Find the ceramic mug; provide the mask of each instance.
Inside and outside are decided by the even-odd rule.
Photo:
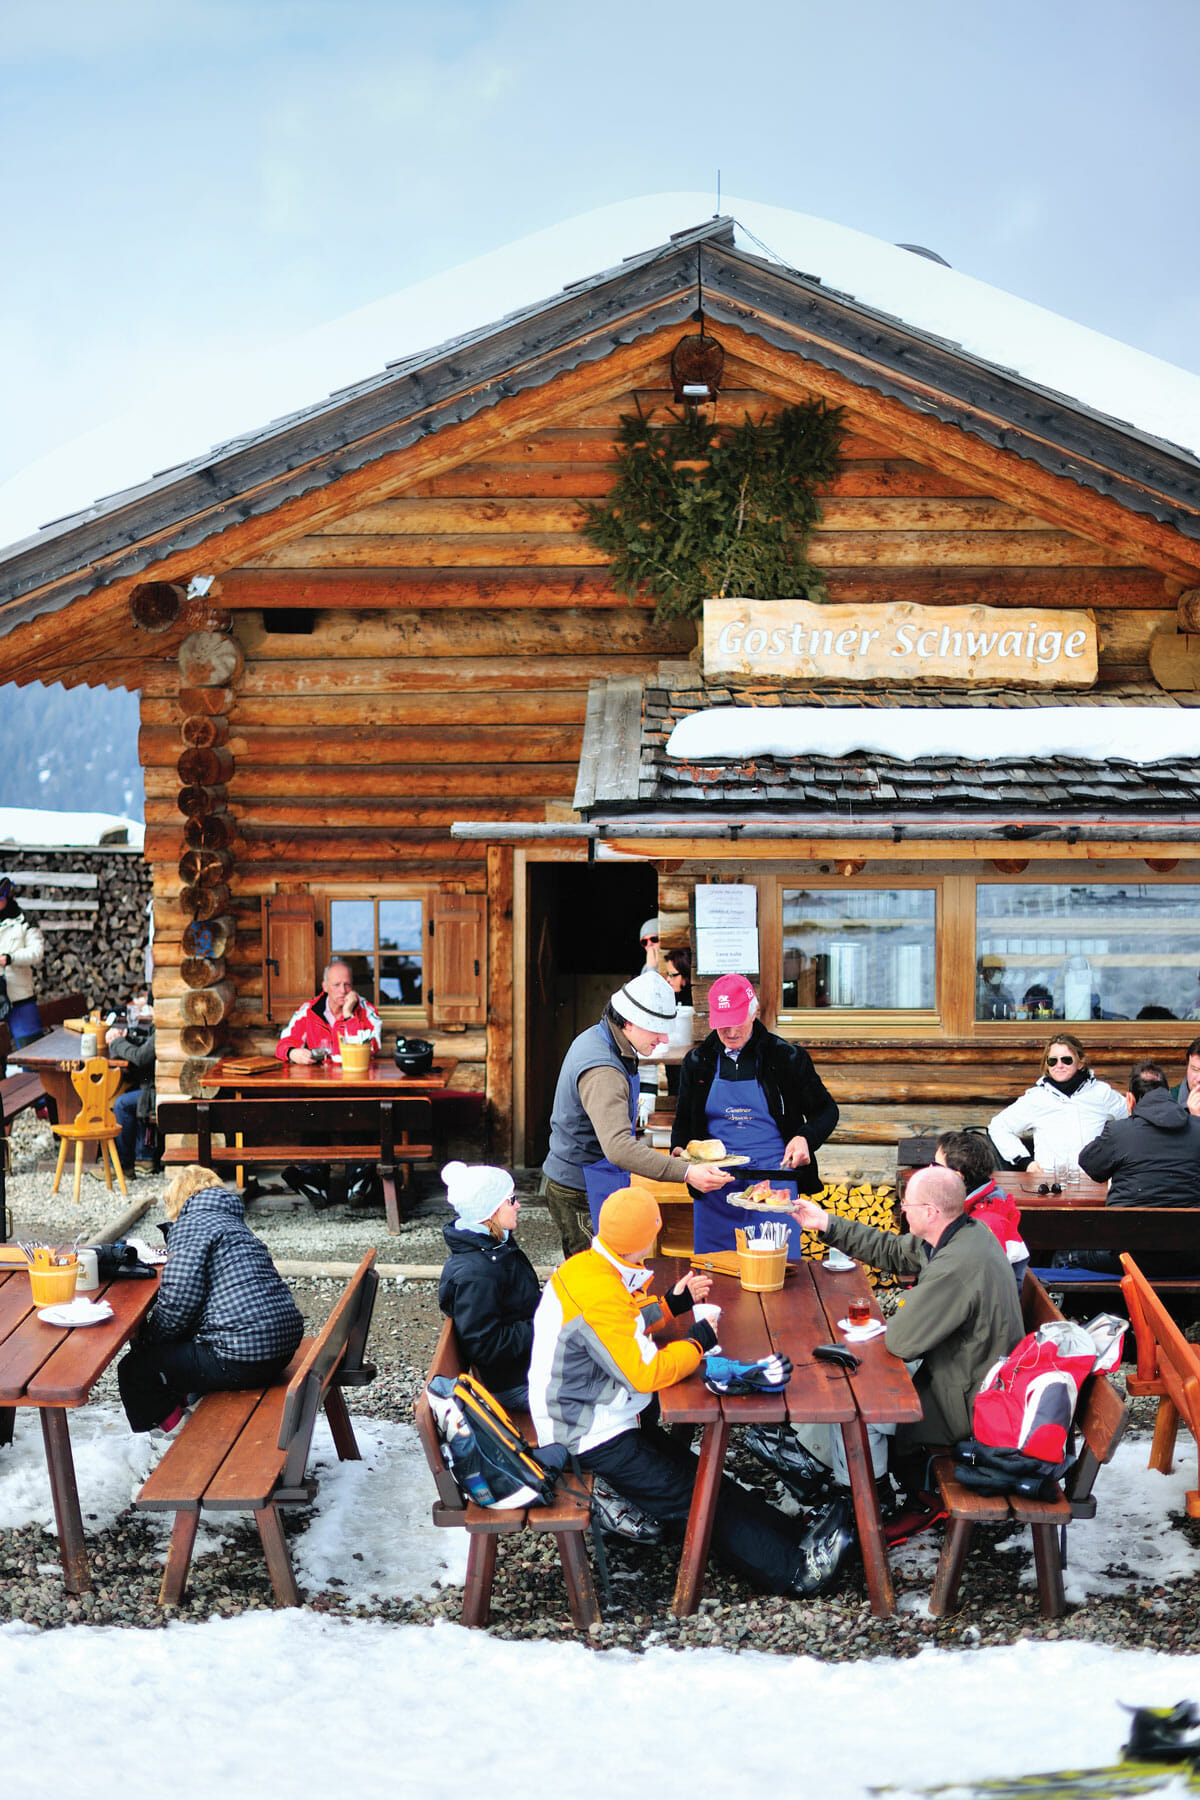
[[[95,1292],[99,1288],[98,1259],[96,1248],[82,1248],[77,1251],[78,1267],[76,1286],[76,1294]]]

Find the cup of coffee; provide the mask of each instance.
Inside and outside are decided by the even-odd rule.
[[[847,1315],[851,1327],[856,1329],[865,1326],[871,1321],[870,1302],[864,1298],[855,1297],[849,1301]]]

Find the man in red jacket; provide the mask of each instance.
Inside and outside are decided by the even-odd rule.
[[[379,1016],[371,1005],[360,998],[354,988],[352,971],[346,962],[336,959],[328,964],[323,974],[322,991],[310,1002],[297,1009],[277,1044],[275,1055],[281,1060],[301,1064],[312,1063],[322,1053],[337,1061],[341,1060],[340,1043],[344,1037],[359,1038],[366,1032],[372,1037],[372,1056],[380,1054],[382,1028]]]

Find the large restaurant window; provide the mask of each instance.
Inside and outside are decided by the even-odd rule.
[[[349,963],[358,992],[373,1003],[384,1016],[399,1009],[424,1008],[424,978],[425,908],[422,899],[373,896],[357,898],[333,898],[329,899],[328,960],[338,957]]]
[[[1117,883],[1054,885],[980,883],[977,890],[975,1019],[1148,1020],[1196,1018],[1200,1004],[1200,885]]]
[[[782,889],[782,1003],[784,1010],[828,1009],[846,1011],[929,1012],[936,1006],[936,948],[937,896],[934,888],[843,887]]]

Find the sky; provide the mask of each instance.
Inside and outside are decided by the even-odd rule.
[[[1200,371],[1200,234],[1195,230],[1200,131],[1191,87],[1200,48],[1200,9],[1190,0],[922,0],[851,0],[837,9],[812,0],[746,0],[739,6],[611,0],[601,11],[551,0],[339,0],[38,0],[0,0],[0,193],[6,254],[0,276],[0,478],[125,408],[184,367],[263,348],[587,209],[666,190],[721,191],[804,211],[894,242],[926,244],[959,269],[1185,367]]]

